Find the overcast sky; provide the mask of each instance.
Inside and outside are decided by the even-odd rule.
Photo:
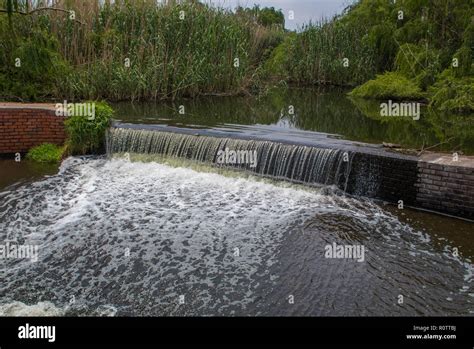
[[[205,0],[202,2],[205,2],[222,7],[233,9],[239,5],[245,7],[252,7],[256,4],[260,5],[260,7],[274,7],[282,10],[285,16],[285,28],[293,30],[312,20],[314,22],[319,20],[322,18],[330,18],[337,14],[341,13],[344,8],[349,4],[353,2],[352,0]],[[288,17],[289,11],[294,11],[294,20],[290,20]]]

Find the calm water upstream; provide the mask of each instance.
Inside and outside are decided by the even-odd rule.
[[[301,130],[333,134],[349,140],[380,144],[383,142],[399,144],[407,148],[436,150],[462,152],[466,154],[474,154],[474,115],[460,116],[444,115],[422,108],[419,121],[406,117],[380,117],[380,102],[352,99],[348,98],[344,90],[321,90],[306,88],[278,88],[261,97],[204,97],[192,100],[184,100],[166,103],[120,103],[113,105],[117,112],[115,118],[121,121],[136,123],[153,123],[200,128],[224,128],[230,131],[241,132],[266,129],[270,132],[291,132],[295,130]]]
[[[346,197],[334,188],[310,188],[230,173],[215,173],[183,163],[130,162],[123,159],[87,158],[67,158],[56,175],[22,181],[0,190],[0,239],[38,246],[38,262],[25,259],[3,259],[0,289],[0,314],[71,315],[389,315],[469,315],[474,312],[472,282],[474,246],[471,237],[473,225],[464,221],[381,205],[369,200]],[[364,261],[325,258],[325,245],[361,244],[366,247]],[[404,304],[398,304],[399,294],[404,296]],[[458,255],[452,253],[458,247]]]

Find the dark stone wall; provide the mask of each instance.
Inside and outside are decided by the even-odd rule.
[[[414,205],[416,200],[416,191],[415,184],[417,180],[417,162],[409,157],[403,158],[399,158],[384,156],[362,153],[355,153],[352,162],[350,180],[346,191],[351,194],[373,198],[376,198],[396,203],[400,200],[403,200],[404,205]]]

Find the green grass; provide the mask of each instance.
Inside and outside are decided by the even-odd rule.
[[[26,156],[27,159],[32,160],[37,162],[48,163],[56,163],[61,161],[63,154],[65,150],[65,147],[56,145],[49,143],[45,143],[38,146],[31,148],[28,152]]]

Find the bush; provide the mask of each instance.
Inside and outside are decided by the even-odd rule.
[[[410,44],[401,45],[395,60],[395,66],[397,71],[403,75],[414,80],[424,91],[435,82],[437,75],[442,71],[440,60],[439,52],[433,49],[428,50],[420,45]]]
[[[28,152],[26,158],[37,162],[50,163],[55,163],[59,162],[62,158],[63,154],[65,150],[65,147],[58,146],[50,143],[45,143],[38,146],[31,148]]]
[[[287,54],[291,51],[291,48],[294,43],[296,36],[297,35],[293,33],[288,33],[285,37],[284,41],[279,44],[272,52],[268,60],[264,63],[263,68],[263,77],[268,78],[278,78],[287,79],[287,72],[288,58]]]
[[[462,113],[470,113],[474,112],[474,78],[470,77],[456,78],[453,69],[447,69],[441,74],[438,80],[428,91],[430,94],[430,106],[445,112]]]
[[[68,139],[67,144],[69,152],[73,154],[81,155],[98,152],[103,147],[105,138],[105,133],[114,111],[106,102],[85,102],[88,103],[95,103],[95,117],[91,120],[85,116],[77,115],[70,116],[66,119],[65,124],[68,135]]]
[[[39,100],[60,94],[62,87],[62,81],[70,70],[68,63],[64,60],[59,52],[59,42],[56,37],[44,29],[38,28],[27,36],[12,35],[11,30],[5,19],[0,16],[0,97],[9,99],[32,100]]]
[[[399,73],[392,72],[388,72],[382,75],[378,75],[374,80],[370,80],[362,85],[352,90],[349,95],[356,97],[379,99],[387,99],[389,98],[397,100],[409,99],[410,100],[417,100],[422,99],[424,95],[416,83]]]

